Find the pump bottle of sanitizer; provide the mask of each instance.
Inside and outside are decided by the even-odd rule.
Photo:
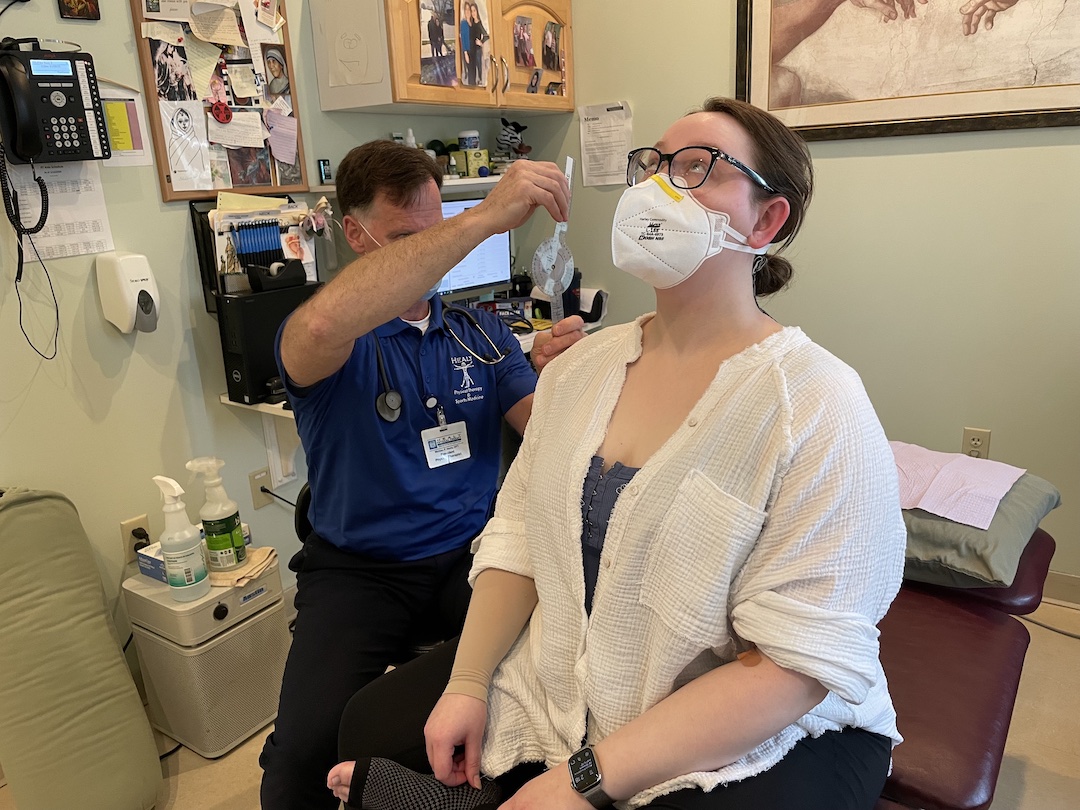
[[[209,593],[211,586],[207,569],[203,543],[199,528],[191,523],[187,515],[185,505],[181,498],[185,492],[175,480],[162,476],[154,476],[153,480],[161,490],[165,501],[163,508],[165,520],[165,529],[160,538],[161,550],[171,595],[176,601],[185,602],[192,601]]]

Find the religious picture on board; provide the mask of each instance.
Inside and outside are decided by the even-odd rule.
[[[210,171],[213,190],[232,188],[231,174],[228,154],[230,150],[223,145],[211,143],[209,147]]]
[[[532,19],[528,17],[517,16],[514,23],[514,44],[515,66],[526,68],[532,68],[536,65],[532,37]]]
[[[261,47],[264,66],[263,81],[263,87],[266,99],[269,104],[273,104],[276,100],[284,96],[290,96],[290,88],[289,67],[286,62],[283,48],[276,44],[263,43]]]
[[[461,83],[468,86],[487,87],[490,56],[490,34],[488,9],[485,0],[461,0],[460,7],[459,33],[461,56],[459,64],[461,72]]]
[[[149,45],[156,76],[157,94],[159,99],[165,101],[192,101],[198,98],[194,89],[188,64],[186,51],[183,46],[162,40],[150,39]]]
[[[200,101],[184,101],[180,102],[160,101],[159,106],[169,170],[169,182],[175,191],[203,190],[212,188],[211,169],[204,107]]]
[[[239,147],[229,149],[229,162],[231,179],[234,187],[264,185],[271,185],[270,155],[268,147],[264,146],[260,148],[250,147]]]
[[[548,22],[545,27],[542,46],[542,60],[543,68],[547,70],[560,70],[559,45],[562,26],[554,22]]]
[[[61,18],[91,20],[100,20],[100,10],[97,0],[57,0]]]
[[[423,0],[420,7],[420,84],[454,87],[458,85],[457,62],[458,42],[456,34],[454,0]]]
[[[302,175],[299,162],[290,165],[277,160],[274,161],[277,175],[277,185],[284,186],[298,185],[302,183]]]

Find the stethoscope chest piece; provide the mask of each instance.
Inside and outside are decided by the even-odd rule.
[[[376,400],[376,408],[378,415],[388,422],[396,422],[400,416],[403,400],[401,394],[395,389],[391,388],[378,396]]]

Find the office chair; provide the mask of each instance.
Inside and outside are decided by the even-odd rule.
[[[313,530],[308,515],[312,497],[309,483],[305,482],[298,493],[294,515],[294,530],[302,546]],[[395,661],[393,665],[400,665],[432,649],[447,639],[441,637],[433,638],[433,632],[423,632],[430,625],[429,621],[423,621],[399,661]],[[299,572],[303,557],[303,548],[289,562],[290,571]],[[295,620],[289,623],[292,631]]]

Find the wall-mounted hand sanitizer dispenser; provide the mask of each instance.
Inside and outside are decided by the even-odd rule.
[[[126,335],[135,329],[150,333],[156,329],[158,318],[158,290],[155,279],[145,255],[118,251],[100,254],[95,261],[99,289],[104,317]]]

